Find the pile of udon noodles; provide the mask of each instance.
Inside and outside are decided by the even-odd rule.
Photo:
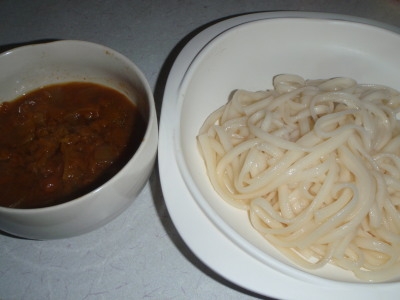
[[[236,90],[228,103],[210,115],[200,130],[198,137],[199,148],[205,163],[208,176],[214,188],[224,200],[241,209],[248,210],[250,220],[254,228],[283,253],[302,267],[312,269],[331,263],[350,271],[361,280],[375,282],[392,279],[400,274],[400,121],[400,93],[394,89],[378,85],[362,85],[349,78],[334,78],[327,80],[304,80],[301,76],[285,74],[273,77],[273,90],[252,92],[241,90]]]

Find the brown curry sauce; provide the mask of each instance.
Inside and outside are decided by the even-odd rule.
[[[119,171],[134,154],[142,141],[146,127],[146,123],[135,105],[124,95],[110,88],[92,83],[74,82],[48,86],[29,93],[13,101],[0,103],[0,206],[16,208],[35,208],[51,206],[69,201],[99,187]]]

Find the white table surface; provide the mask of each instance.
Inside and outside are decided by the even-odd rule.
[[[112,222],[93,232],[69,239],[46,241],[35,241],[20,239],[0,233],[0,299],[209,299],[250,299],[262,297],[232,284],[212,271],[194,256],[176,231],[165,205],[161,189],[158,171],[156,166],[149,182],[139,196],[127,210]],[[224,18],[251,12],[284,10],[338,13],[367,18],[400,27],[400,0],[278,0],[274,1],[216,0],[191,1],[179,0],[115,0],[68,0],[58,1],[44,0],[38,1],[0,0],[0,52],[20,44],[57,39],[78,39],[103,44],[120,52],[135,62],[147,77],[154,92],[158,113],[161,109],[163,92],[170,67],[182,46],[202,28]]]

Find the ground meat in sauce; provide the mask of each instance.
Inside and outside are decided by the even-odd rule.
[[[37,208],[60,204],[82,195],[99,186],[116,174],[132,156],[142,141],[146,125],[136,106],[125,96],[115,90],[94,83],[75,82],[48,86],[34,91],[15,100],[0,104],[0,206],[19,208]]]

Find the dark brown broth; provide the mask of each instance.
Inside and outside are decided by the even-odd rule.
[[[98,84],[81,82],[75,82],[47,86],[29,93],[13,101],[0,103],[0,206],[15,208],[34,208],[45,207],[63,203],[83,195],[103,184],[118,172],[134,154],[142,141],[146,127],[146,123],[137,108],[127,97],[115,90]]]

